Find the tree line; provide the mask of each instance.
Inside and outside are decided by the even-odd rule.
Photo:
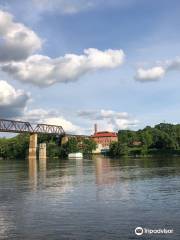
[[[56,136],[52,136],[44,134],[39,134],[38,137],[38,143],[46,143],[47,145],[47,156],[51,158],[58,158],[67,157],[69,153],[80,152],[81,152],[86,155],[92,154],[92,150],[96,149],[96,144],[92,139],[86,138],[88,139],[84,138],[79,139],[74,137],[75,138],[70,138],[68,142],[64,144],[61,144],[61,139]],[[28,156],[29,144],[29,134],[27,134],[23,133],[11,138],[0,138],[0,158],[20,158],[22,159],[27,157]]]
[[[152,127],[148,126],[141,130],[136,131],[126,130],[120,130],[118,133],[118,142],[113,142],[110,146],[110,150],[109,154],[112,156],[134,155],[138,155],[161,154],[179,154],[180,152],[180,124],[173,124],[161,123]]]
[[[113,157],[117,156],[132,155],[141,155],[164,154],[180,154],[180,124],[173,124],[161,123],[153,127],[148,126],[141,130],[134,131],[130,130],[120,130],[118,133],[118,142],[111,143],[110,148],[109,155]],[[38,143],[47,143],[47,157],[58,158],[67,157],[68,153],[81,152],[86,155],[92,154],[92,152],[97,146],[95,142],[91,139],[81,138],[83,139],[74,138],[70,138],[68,142],[64,144],[60,144],[60,139],[55,136],[40,134],[38,137]],[[12,138],[0,138],[0,158],[25,158],[28,156],[29,140],[29,134],[20,134]]]

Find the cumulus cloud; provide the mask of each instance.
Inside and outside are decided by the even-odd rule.
[[[18,61],[26,58],[32,54],[36,51],[41,48],[42,42],[42,40],[37,36],[35,32],[30,29],[22,24],[23,23],[18,23],[14,21],[13,17],[10,13],[6,12],[0,10],[0,62],[4,62],[11,61],[11,60]]]
[[[165,71],[162,66],[161,68],[159,65],[159,67],[155,67],[148,69],[139,68],[137,71],[135,78],[138,81],[144,82],[147,81],[156,81],[160,79],[164,76],[165,72]]]
[[[68,54],[55,58],[51,58],[47,56],[35,54],[42,46],[42,40],[37,35],[37,34],[23,24],[15,22],[11,14],[0,10],[0,69],[12,76],[12,77],[25,83],[31,83],[38,86],[48,86],[58,82],[69,82],[77,80],[83,75],[91,71],[102,69],[109,69],[118,67],[122,64],[125,56],[123,50],[116,50],[108,49],[103,51],[93,48],[85,49],[82,55],[72,54]],[[51,1],[47,1],[47,5],[52,4]],[[65,5],[69,3],[63,1]]]
[[[173,60],[169,60],[163,61],[158,63],[158,66],[153,67],[148,69],[141,68],[137,69],[137,71],[135,77],[136,80],[142,82],[156,81],[159,80],[165,76],[168,72],[173,71],[180,71],[180,59],[179,57]]]
[[[179,57],[173,60],[167,60],[164,65],[165,65],[166,71],[180,71],[180,58]]]
[[[34,109],[30,109],[32,110],[26,109],[24,113],[23,119],[32,123],[37,123],[41,122],[42,123],[44,119],[46,119],[50,117],[56,117],[58,113],[57,111],[53,110],[46,110],[41,108],[38,108]]]
[[[59,117],[52,117],[45,119],[45,123],[50,124],[58,125],[61,124],[61,125],[65,131],[67,133],[82,134],[83,129],[78,126],[73,124],[72,122],[65,119],[65,118],[61,116]]]
[[[65,117],[57,110],[47,110],[40,108],[36,108],[38,109],[31,109],[33,110],[26,109],[26,110],[22,119],[21,117],[21,120],[28,121],[32,123],[44,123],[56,125],[61,125],[65,131],[66,133],[79,134],[88,134],[88,135],[93,133],[93,123],[98,123],[99,129],[100,130],[117,131],[120,129],[126,129],[130,128],[135,127],[138,125],[139,121],[135,119],[129,114],[126,112],[118,112],[110,110],[94,110],[78,111],[76,117],[73,117],[80,123],[77,125]]]
[[[23,114],[25,108],[28,101],[30,97],[28,93],[26,93],[22,90],[16,89],[5,81],[4,80],[0,80],[0,118],[10,118],[19,116]]]
[[[49,57],[41,55],[34,55],[30,56],[27,60],[19,62],[12,61],[1,66],[1,69],[11,75],[15,78],[23,82],[27,83],[31,83],[40,86],[46,86],[51,85],[58,82],[71,82],[79,79],[83,75],[89,72],[94,71],[101,69],[111,69],[115,68],[119,66],[123,63],[125,56],[123,50],[114,50],[110,49],[103,51],[97,50],[99,49],[90,48],[84,50],[84,54],[80,55],[72,54],[67,54],[61,57],[53,59]]]
[[[134,127],[137,126],[138,122],[138,120],[137,120],[132,117],[126,112],[118,112],[110,110],[106,110],[102,109],[103,110],[90,110],[80,111],[76,114],[80,117],[85,118],[91,121],[91,122],[94,121],[98,122],[101,127],[101,129],[112,131],[116,131],[120,129],[126,129],[130,127]]]
[[[88,110],[80,111],[78,112],[78,116],[94,120],[100,120],[107,119],[115,117],[119,119],[119,118],[121,119],[125,119],[129,118],[129,114],[126,112],[116,112],[111,110],[107,110],[101,109],[103,110]]]
[[[81,134],[83,134],[84,130],[80,127],[74,124],[70,121],[68,120],[57,111],[55,110],[46,110],[41,108],[37,108],[37,109],[28,110],[27,108],[25,112],[24,111],[24,115],[22,119],[25,121],[28,121],[35,124],[37,123],[41,123],[55,125],[62,126],[66,133]]]

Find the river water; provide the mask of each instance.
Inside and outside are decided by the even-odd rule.
[[[0,160],[0,239],[10,239],[27,240],[31,239],[40,240],[60,240],[95,240],[158,239],[180,239],[180,158],[176,157],[172,158],[159,158],[135,159],[131,158],[123,159],[111,159],[99,156],[97,156],[92,159],[76,160],[45,160],[30,162],[23,160]],[[173,233],[165,234],[144,234],[140,236],[136,236],[134,231],[136,227],[140,227],[148,229],[173,229]]]

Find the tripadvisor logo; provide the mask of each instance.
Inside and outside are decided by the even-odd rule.
[[[135,234],[139,236],[145,234],[171,234],[175,231],[172,229],[164,229],[166,228],[160,229],[162,228],[155,229],[151,229],[139,227],[136,227],[135,230]]]
[[[141,227],[137,227],[135,230],[135,234],[140,236],[141,235],[143,234],[143,228]]]

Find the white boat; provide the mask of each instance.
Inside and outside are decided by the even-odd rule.
[[[77,153],[72,153],[68,154],[68,159],[83,159],[83,154],[79,152]]]

